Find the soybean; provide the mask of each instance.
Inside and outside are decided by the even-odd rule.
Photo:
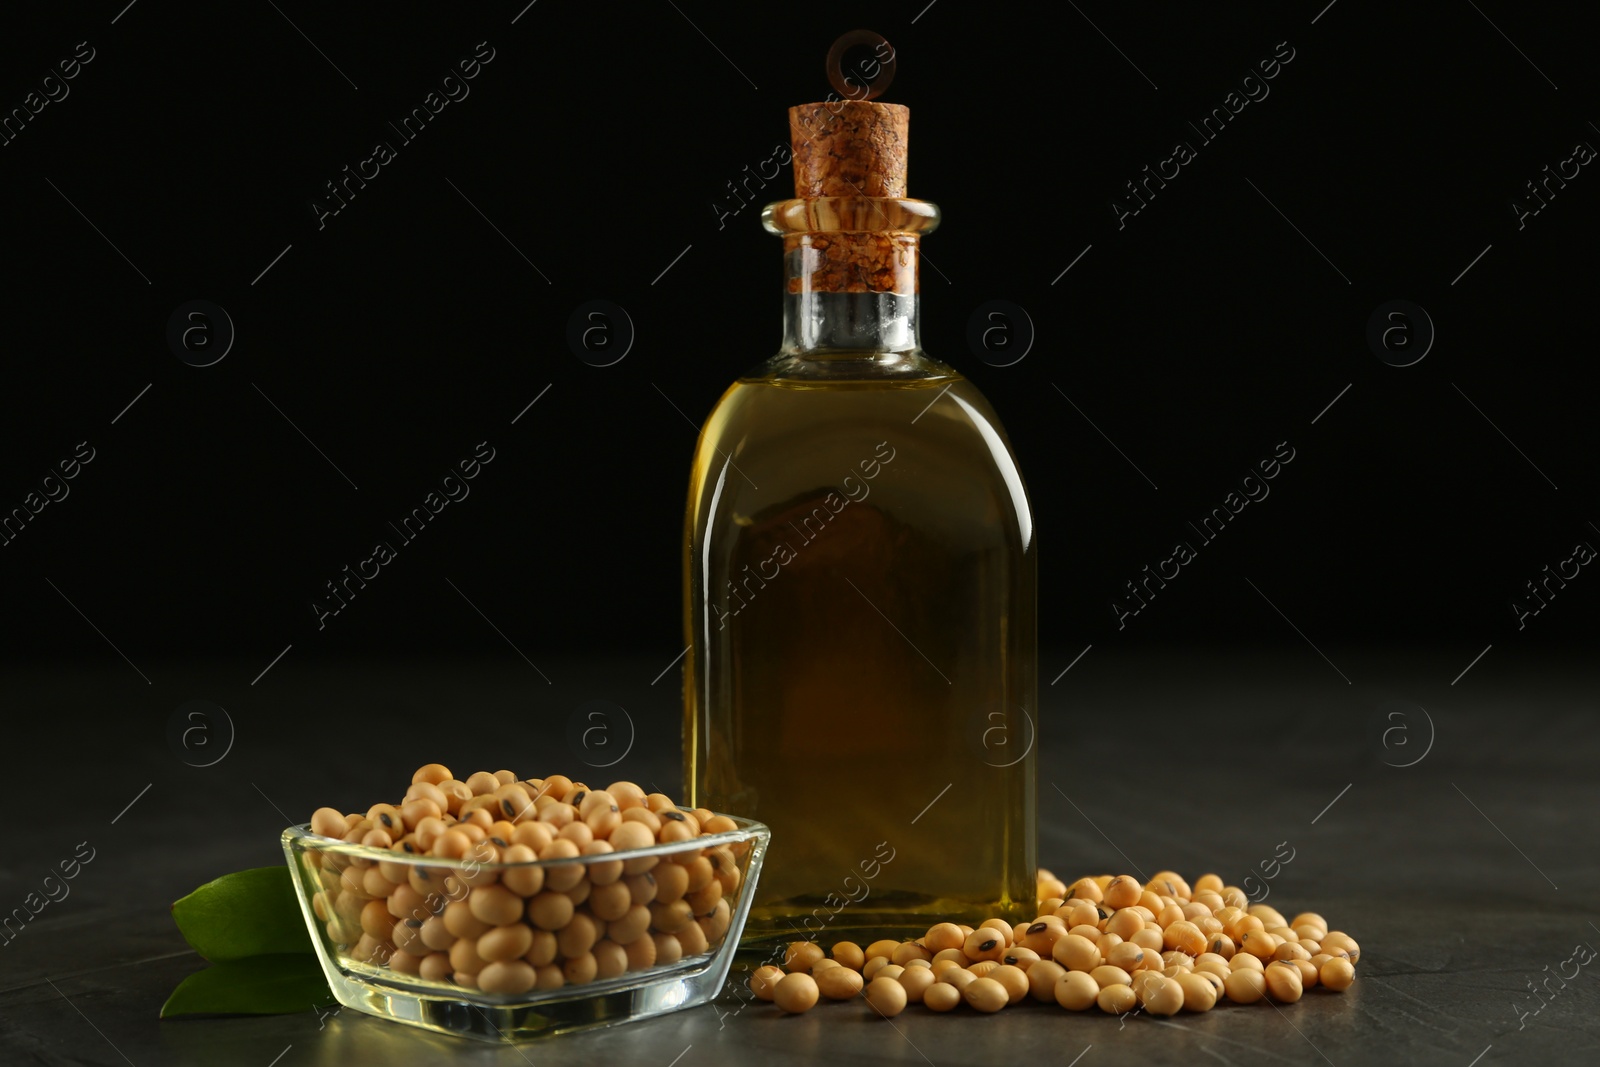
[[[1040,960],[1029,967],[1026,972],[1031,994],[1035,1000],[1046,1003],[1055,1001],[1055,988],[1061,977],[1068,973],[1060,964],[1052,960]]]
[[[1319,983],[1330,990],[1341,991],[1348,988],[1353,981],[1354,975],[1354,966],[1348,958],[1331,958],[1322,964],[1319,973]]]
[[[1254,1003],[1262,998],[1266,991],[1266,979],[1261,971],[1248,968],[1242,968],[1232,971],[1225,981],[1225,988],[1228,998],[1237,1003],[1247,1004]]]
[[[1079,934],[1070,934],[1055,943],[1053,950],[1053,959],[1071,971],[1091,971],[1102,963],[1101,952],[1094,942]]]
[[[1098,984],[1084,971],[1067,971],[1059,978],[1054,986],[1053,995],[1057,1003],[1068,1010],[1081,1011],[1095,1003],[1100,991]]]
[[[1124,984],[1114,984],[1100,989],[1096,1002],[1102,1011],[1113,1014],[1121,1014],[1133,1009],[1137,1002],[1137,997],[1131,988]]]
[[[786,951],[783,966],[786,971],[803,973],[811,971],[813,965],[824,958],[825,954],[821,947],[811,941],[798,941],[790,943]]]
[[[925,1006],[934,1011],[945,1012],[952,1010],[961,1003],[962,994],[956,987],[942,982],[937,982],[925,991],[923,995],[923,1002]]]
[[[1268,991],[1273,999],[1281,1003],[1295,1003],[1301,998],[1303,991],[1303,984],[1301,973],[1293,961],[1276,961],[1265,969],[1264,976]]]
[[[977,978],[966,987],[963,996],[967,1003],[980,1012],[991,1013],[996,1012],[1011,1002],[1007,989],[999,982],[991,978]]]
[[[819,971],[814,969],[812,973],[815,983],[821,994],[831,1000],[850,1000],[863,989],[864,982],[860,972],[839,963]]]
[[[1193,974],[1179,975],[1176,980],[1183,992],[1183,1009],[1194,1012],[1202,1012],[1210,1010],[1215,1004],[1219,994],[1218,985],[1221,980],[1214,975]]]
[[[860,946],[852,942],[844,941],[834,945],[832,951],[832,958],[846,967],[859,971],[865,964],[865,954]]]
[[[1122,968],[1107,964],[1103,964],[1090,970],[1090,975],[1101,988],[1115,984],[1131,985],[1132,977]]]
[[[534,968],[519,958],[488,963],[476,976],[478,987],[486,992],[501,994],[519,994],[527,992],[534,986],[536,977]]]
[[[1029,993],[1030,984],[1026,973],[1019,967],[1009,964],[1003,964],[991,971],[987,976],[990,980],[998,983],[1006,990],[1009,1004],[1017,1004]]]
[[[891,1018],[899,1014],[905,1009],[908,999],[904,987],[893,979],[880,976],[874,979],[865,989],[865,998],[876,1012],[885,1018]]]
[[[919,1003],[923,1001],[927,990],[937,982],[930,967],[914,967],[907,968],[897,979],[905,990],[909,1003]],[[851,974],[846,968],[840,967],[839,970]],[[1026,980],[1024,979],[1024,988],[1026,991]]]

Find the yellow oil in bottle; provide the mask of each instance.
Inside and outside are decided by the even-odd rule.
[[[935,920],[1030,919],[1035,895],[1036,610],[1034,533],[1025,491],[1003,429],[971,382],[918,352],[862,354],[821,363],[782,357],[728,389],[703,429],[692,470],[685,541],[686,783],[693,804],[763,820],[774,833],[744,941],[919,935]]]

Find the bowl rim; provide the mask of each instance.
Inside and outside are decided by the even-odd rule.
[[[350,842],[312,832],[309,823],[294,824],[282,831],[279,840],[292,849],[336,854],[350,858],[446,870],[471,867],[481,870],[508,870],[579,865],[666,856],[736,843],[755,842],[764,845],[771,837],[771,829],[759,821],[728,814],[738,827],[734,830],[700,835],[673,842],[658,842],[649,846],[602,853],[515,862],[488,862],[474,859],[471,852],[460,858],[439,857],[421,853],[408,853]],[[751,858],[752,863],[760,863],[761,853],[759,848]],[[690,812],[694,809],[680,805],[677,810]]]

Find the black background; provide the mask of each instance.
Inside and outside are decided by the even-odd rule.
[[[1511,204],[1525,182],[1600,136],[1592,124],[1592,64],[1580,27],[1502,5],[1145,5],[863,4],[825,9],[703,4],[242,5],[230,9],[146,2],[16,9],[0,47],[8,112],[84,39],[96,56],[0,155],[7,256],[0,503],[8,511],[84,439],[97,457],[1,554],[6,658],[19,663],[112,663],[224,657],[281,671],[316,662],[450,653],[498,658],[625,650],[668,660],[680,647],[681,510],[696,427],[732,378],[776,349],[780,248],[759,226],[759,203],[789,196],[787,167],[756,203],[721,221],[716,203],[787,138],[786,108],[827,95],[824,55],[838,34],[862,26],[884,33],[898,51],[898,76],[884,99],[912,107],[910,193],[941,205],[945,225],[925,242],[923,344],[977,381],[1008,425],[1038,517],[1045,680],[1083,647],[1257,642],[1312,655],[1285,617],[1332,660],[1355,644],[1435,643],[1462,665],[1488,644],[1510,661],[1530,648],[1584,650],[1596,632],[1585,575],[1520,632],[1508,601],[1595,531],[1590,309],[1597,180],[1585,169],[1520,231]],[[1162,595],[1120,632],[1109,601],[1283,440],[1297,459]],[[497,458],[397,561],[320,631],[310,602],[484,439]],[[1295,58],[1122,230],[1110,203],[1222,99],[1282,42]],[[1438,331],[1427,358],[1405,369],[1380,362],[1364,338],[1372,309],[1395,298],[1423,305]],[[564,341],[570,313],[591,298],[623,305],[638,334],[625,360],[601,369],[579,361]],[[185,365],[166,343],[168,315],[193,298],[221,304],[238,330],[227,358],[205,369]],[[994,368],[968,350],[968,317],[991,298],[1025,307],[1038,335],[1024,361]],[[495,57],[410,145],[389,129],[483,40]],[[310,202],[383,139],[398,156],[321,229]]]

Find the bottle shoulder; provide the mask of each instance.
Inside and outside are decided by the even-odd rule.
[[[998,414],[977,385],[950,365],[919,353],[913,363],[884,372],[859,359],[831,361],[828,367],[798,366],[780,356],[761,363],[728,385],[714,407],[704,429],[727,434],[739,423],[740,432],[772,430],[766,420],[781,413],[780,424],[838,424],[838,417],[848,412],[852,418],[869,422],[907,420],[908,428],[923,420],[980,425],[1010,452],[1010,443]]]
[[[881,417],[894,418],[908,412],[918,421],[926,410],[931,418],[983,424],[1010,449],[1009,439],[998,414],[978,386],[954,367],[919,352],[914,358],[892,366],[869,359],[842,359],[826,361],[795,360],[779,355],[761,363],[729,385],[712,411],[712,421],[761,421],[769,412],[809,410],[824,416],[833,409],[856,411],[866,418]],[[950,402],[937,406],[946,397]]]
[[[878,388],[926,388],[964,379],[953,367],[918,350],[906,352],[846,352],[799,355],[782,351],[752,368],[738,379],[743,383],[767,383],[781,387],[802,389],[815,387],[867,389]]]
[[[785,500],[804,497],[809,489],[884,454],[896,456],[885,484],[898,484],[910,499],[964,501],[967,511],[988,521],[1021,528],[1021,544],[1031,544],[1031,508],[1013,448],[996,414],[976,386],[954,369],[927,359],[922,366],[930,373],[892,378],[795,379],[780,375],[746,376],[729,387],[707,420],[696,452],[694,484],[736,511],[757,510],[756,502],[776,493]]]

